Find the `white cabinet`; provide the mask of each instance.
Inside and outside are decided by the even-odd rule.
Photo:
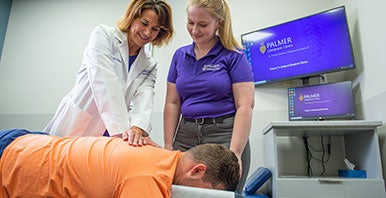
[[[365,197],[378,198],[385,198],[385,187],[383,178],[378,139],[377,132],[377,127],[382,125],[382,122],[374,121],[359,121],[294,121],[272,122],[264,129],[264,156],[265,166],[272,171],[272,183],[268,185],[269,190],[272,194],[272,198],[313,198],[324,197],[329,198],[340,197],[361,198]],[[366,171],[367,178],[354,178],[338,177],[338,169],[347,169],[344,160],[346,158],[359,169]]]

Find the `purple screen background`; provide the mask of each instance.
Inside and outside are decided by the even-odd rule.
[[[333,83],[309,86],[290,88],[288,90],[288,97],[289,116],[290,120],[298,120],[310,118],[321,118],[323,119],[335,117],[354,117],[354,104],[352,92],[352,88],[351,81],[344,81],[346,82]]]
[[[255,84],[261,84],[309,76],[336,71],[344,69],[351,69],[355,67],[350,38],[344,7],[339,7],[334,9],[306,17],[285,23],[260,30],[242,35],[242,42],[244,46],[246,55],[253,69]],[[265,52],[260,51],[265,47]],[[280,42],[284,40],[289,42]]]

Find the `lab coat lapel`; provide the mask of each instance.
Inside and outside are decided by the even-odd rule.
[[[150,62],[148,58],[148,54],[144,51],[144,47],[142,47],[135,61],[130,68],[127,81],[127,86],[130,86],[137,76],[150,65]]]
[[[150,61],[149,58],[150,54],[147,54],[144,49],[144,47],[142,47],[134,63],[133,63],[127,76],[126,85],[126,89],[132,84],[137,76],[150,65]],[[122,57],[123,63],[125,67],[126,71],[128,71],[129,53],[127,35],[125,32],[123,32],[116,28],[116,38],[118,42],[118,45],[119,51]]]
[[[125,67],[125,71],[128,71],[128,59],[129,51],[128,46],[127,35],[126,33],[121,31],[118,29],[116,29],[116,34],[115,36],[118,42],[118,49],[120,54],[121,54],[123,62],[123,64]]]

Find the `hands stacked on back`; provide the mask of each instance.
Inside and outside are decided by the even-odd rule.
[[[116,135],[113,137],[120,137],[125,141],[127,141],[129,145],[134,146],[143,146],[148,145],[161,148],[161,146],[159,145],[150,138],[148,133],[140,128],[135,126],[132,126],[129,130],[121,134]]]

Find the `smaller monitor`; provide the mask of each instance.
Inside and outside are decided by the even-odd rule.
[[[341,119],[351,119],[355,117],[354,101],[353,96],[352,89],[352,85],[351,81],[345,81],[343,82],[339,82],[298,87],[288,88],[288,113],[290,121],[303,120],[318,120]]]

